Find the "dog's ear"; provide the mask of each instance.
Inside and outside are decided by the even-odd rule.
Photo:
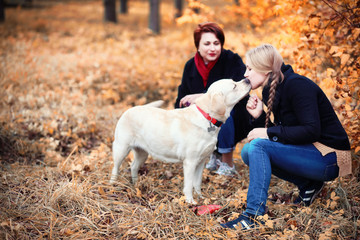
[[[215,93],[211,95],[211,112],[212,112],[219,116],[224,117],[225,115],[226,110],[226,106],[224,100],[225,100],[224,97],[223,93]]]

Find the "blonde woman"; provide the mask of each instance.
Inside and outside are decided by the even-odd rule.
[[[264,127],[251,130],[247,137],[249,141],[243,148],[241,154],[243,160],[249,167],[250,180],[247,198],[247,206],[245,211],[239,218],[221,225],[227,228],[232,228],[236,226],[246,229],[252,228],[258,224],[257,217],[265,214],[266,203],[271,176],[273,174],[278,177],[294,184],[299,188],[299,195],[295,203],[309,206],[321,190],[325,181],[330,181],[338,177],[351,173],[350,144],[346,133],[335,113],[329,100],[320,88],[311,80],[295,73],[290,65],[284,65],[282,57],[272,45],[266,43],[247,52],[246,63],[247,69],[244,76],[250,80],[253,90],[262,87],[262,98],[268,109],[266,114],[263,109],[263,102],[256,96],[251,96],[247,103],[247,109],[254,119],[262,118],[266,119]],[[272,112],[274,116],[274,123],[269,119]]]

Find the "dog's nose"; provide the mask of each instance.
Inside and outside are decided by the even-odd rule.
[[[250,84],[250,80],[247,78],[244,79],[245,83]]]

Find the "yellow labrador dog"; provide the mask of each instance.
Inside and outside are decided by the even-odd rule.
[[[225,122],[234,106],[249,93],[251,86],[247,79],[237,82],[230,79],[224,79],[216,82],[211,85],[207,92],[196,99],[195,103],[186,108],[170,110],[159,109],[160,101],[141,106],[136,106],[128,110],[122,115],[117,124],[112,148],[114,164],[110,182],[114,183],[117,179],[119,168],[125,158],[132,149],[134,153],[134,159],[131,165],[131,175],[134,184],[137,180],[139,168],[143,165],[150,153],[153,158],[172,163],[183,162],[184,184],[183,192],[188,203],[196,203],[193,198],[193,188],[201,197],[201,186],[203,169],[207,159],[216,147],[217,139],[221,123]]]

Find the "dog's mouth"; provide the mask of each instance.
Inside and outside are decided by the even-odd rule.
[[[250,80],[247,78],[245,78],[241,81],[244,81],[245,85],[246,83],[248,87],[247,91],[247,94],[249,94],[252,88]]]

